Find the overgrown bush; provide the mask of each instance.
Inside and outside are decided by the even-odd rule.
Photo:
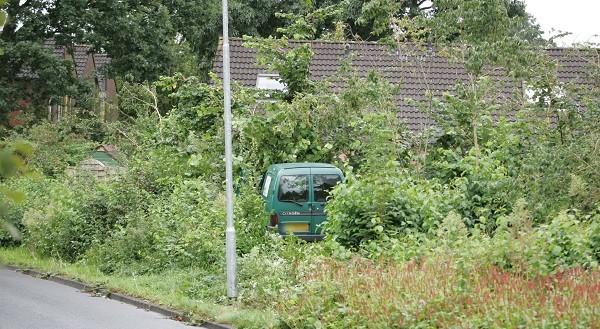
[[[457,212],[464,218],[467,225],[472,228],[476,225],[482,225],[487,233],[492,234],[496,227],[496,220],[501,216],[510,213],[512,205],[519,195],[519,190],[515,188],[515,179],[510,175],[501,153],[493,150],[486,150],[480,155],[472,148],[468,153],[462,156],[454,150],[438,150],[439,154],[429,168],[432,176],[437,177],[447,186],[453,190],[456,200],[454,205]]]
[[[33,173],[29,174],[10,178],[2,183],[2,189],[9,190],[21,194],[21,200],[7,200],[2,204],[3,210],[2,215],[2,219],[11,224],[21,232],[24,230],[23,216],[27,210],[41,206],[47,202],[49,189],[53,183],[52,179]],[[18,242],[4,227],[0,227],[0,246],[16,244]]]
[[[343,245],[355,248],[368,241],[401,234],[424,233],[434,232],[445,215],[452,209],[453,199],[457,197],[450,194],[450,190],[435,182],[412,176],[407,170],[391,170],[367,174],[363,176],[349,176],[345,184],[342,184],[332,192],[333,199],[328,203],[326,210],[328,217],[328,221],[325,227],[327,234]]]
[[[38,170],[43,174],[52,177],[58,177],[62,176],[67,168],[76,165],[82,160],[89,156],[94,147],[98,145],[104,135],[103,127],[99,121],[95,119],[80,119],[75,116],[71,116],[64,120],[57,123],[44,122],[26,129],[22,135],[13,136],[12,139],[19,138],[26,138],[33,147],[33,154],[29,162],[30,170]]]
[[[565,137],[566,141],[562,142],[556,132],[551,133],[548,140],[543,140],[533,147],[523,161],[523,169],[518,177],[517,184],[527,187],[525,194],[533,207],[534,214],[538,222],[543,222],[544,218],[553,217],[563,209],[575,208],[585,212],[594,211],[600,203],[600,180],[599,171],[595,169],[600,165],[600,154],[597,149],[600,133],[597,127],[591,127],[581,124],[573,136]],[[586,118],[593,121],[599,119]]]
[[[172,194],[153,198],[146,211],[131,212],[104,243],[95,247],[87,256],[105,272],[119,271],[124,273],[141,272],[158,272],[167,268],[184,267],[192,267],[209,268],[222,261],[224,228],[222,201],[211,186],[199,181],[188,181],[177,187]]]
[[[69,261],[74,261],[88,248],[90,241],[89,234],[94,234],[95,225],[91,223],[85,223],[81,220],[80,215],[77,211],[78,199],[75,193],[64,185],[55,181],[47,188],[48,196],[43,202],[34,207],[28,209],[23,216],[23,221],[26,227],[27,233],[24,240],[26,245],[43,255],[50,256]]]

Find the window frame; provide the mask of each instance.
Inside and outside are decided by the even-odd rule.
[[[281,175],[278,180],[277,193],[277,200],[280,202],[289,202],[291,201],[301,203],[305,203],[310,201],[310,187],[309,174],[287,174],[285,175]],[[305,198],[304,200],[300,200],[282,199],[282,184],[285,177],[293,177],[291,176],[296,177],[303,176],[305,179]]]
[[[314,202],[326,202],[330,195],[330,191],[336,186],[340,183],[342,182],[342,178],[339,174],[335,173],[318,173],[314,174],[311,174],[312,178],[312,190]],[[329,176],[336,177],[337,180],[335,184],[330,189],[326,190],[322,190],[322,192],[326,193],[325,199],[323,200],[318,199],[317,195],[318,195],[316,188],[317,186],[316,181],[315,183],[316,176]]]
[[[280,79],[279,74],[265,73],[258,73],[257,75],[255,87],[260,90],[271,91],[276,91],[287,92],[287,86]],[[260,83],[263,82],[263,84]]]

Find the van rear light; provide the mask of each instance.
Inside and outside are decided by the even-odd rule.
[[[272,213],[270,217],[270,226],[273,227],[277,226],[279,223],[279,218],[277,214],[276,213]]]

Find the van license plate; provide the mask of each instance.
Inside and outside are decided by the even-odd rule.
[[[309,230],[309,224],[307,223],[286,223],[284,227],[286,233],[301,232],[308,232]]]

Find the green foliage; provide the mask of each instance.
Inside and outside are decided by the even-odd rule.
[[[243,303],[259,307],[270,308],[280,300],[284,291],[292,287],[296,282],[294,265],[289,260],[285,258],[285,254],[282,252],[284,248],[289,248],[285,242],[279,241],[277,237],[271,237],[272,241],[252,249],[239,259],[239,280],[241,292],[239,299]],[[301,254],[300,249],[297,254]],[[298,246],[292,243],[296,248]]]
[[[331,93],[326,85],[316,89],[315,93],[299,95],[290,102],[278,102],[265,104],[264,114],[248,112],[248,117],[240,121],[240,144],[245,146],[236,153],[241,155],[246,163],[253,163],[253,170],[258,170],[261,174],[271,163],[303,161],[345,163],[357,167],[374,165],[403,159],[406,154],[406,140],[405,131],[394,113],[393,92],[395,88],[374,74],[370,74],[364,79],[350,73],[342,75],[347,78],[348,87],[340,92],[339,96]]]
[[[491,235],[496,227],[496,219],[510,212],[513,204],[520,195],[518,190],[514,189],[514,177],[511,177],[502,152],[498,151],[486,150],[483,155],[478,156],[472,148],[471,151],[463,157],[459,152],[451,150],[437,150],[439,155],[434,158],[428,170],[431,176],[438,178],[453,190],[452,193],[456,195],[454,208],[465,220],[467,225],[472,228],[477,225]]]
[[[434,104],[435,110],[432,111],[432,115],[439,124],[439,128],[442,132],[442,136],[439,137],[439,143],[443,143],[445,147],[452,148],[462,148],[464,152],[472,147],[479,147],[480,144],[485,143],[489,140],[494,123],[492,118],[493,114],[504,115],[503,109],[497,100],[498,96],[496,93],[499,87],[493,84],[489,78],[485,77],[466,85],[458,84],[454,95],[449,94],[445,94],[442,100],[434,100]]]
[[[105,183],[85,181],[73,181],[68,185],[51,180],[45,191],[47,195],[29,208],[23,215],[23,221],[27,231],[24,243],[34,249],[41,254],[52,256],[69,261],[79,260],[91,246],[100,243],[106,239],[115,227],[124,222],[124,215],[143,205],[144,197],[136,190],[127,187],[125,183],[119,184],[115,182]]]
[[[434,182],[411,176],[406,170],[392,170],[385,172],[376,172],[359,177],[349,176],[345,184],[340,185],[332,192],[333,198],[327,205],[328,222],[325,227],[326,232],[334,240],[345,246],[356,248],[366,242],[400,234],[420,233],[430,233],[436,230],[439,223],[452,207],[452,198],[457,198],[444,190],[443,186]]]
[[[48,195],[36,207],[29,208],[23,215],[23,220],[27,233],[24,238],[26,244],[41,254],[51,256],[69,261],[74,261],[82,254],[89,245],[91,237],[87,234],[95,234],[96,223],[85,223],[79,218],[80,214],[75,211],[77,204],[74,192],[58,182],[54,183],[47,187]]]
[[[26,169],[25,161],[31,153],[31,148],[29,144],[21,141],[9,144],[0,143],[0,246],[6,243],[10,243],[20,238],[20,233],[18,229],[20,219],[15,217],[11,210],[13,205],[23,202],[24,198],[22,192],[9,186],[3,186],[6,180],[23,173]]]
[[[90,89],[87,84],[75,78],[72,74],[72,63],[57,57],[42,45],[33,41],[6,42],[0,38],[0,48],[4,49],[0,57],[0,124],[7,125],[8,113],[21,111],[33,115],[38,119],[45,118],[49,101],[54,104],[60,103],[61,97],[69,96],[82,103],[90,96]]]
[[[160,271],[166,268],[200,267],[209,268],[221,262],[223,249],[223,207],[218,205],[223,201],[215,199],[214,188],[201,182],[186,181],[169,195],[151,200],[146,210],[140,209],[129,212],[113,232],[109,231],[112,235],[105,243],[96,246],[88,256],[94,262],[105,272],[139,273]]]
[[[0,10],[0,27],[3,28],[6,22],[6,18],[7,16],[6,12],[4,10]],[[0,2],[0,6],[4,6],[5,1],[4,0]],[[0,55],[2,55],[2,51],[3,51],[0,47]]]
[[[266,216],[264,208],[264,202],[262,198],[257,192],[252,184],[245,184],[238,189],[235,200],[235,207],[234,212],[235,216],[236,233],[239,238],[236,243],[237,250],[243,254],[250,252],[254,247],[265,244],[268,238],[265,231],[265,220]]]
[[[41,173],[50,177],[58,177],[64,175],[66,168],[77,166],[84,159],[90,157],[91,153],[102,137],[103,133],[98,121],[93,120],[80,119],[74,116],[70,117],[55,124],[46,122],[34,126],[26,130],[21,136],[26,136],[33,147],[34,155],[29,162],[31,169],[39,170]]]
[[[465,64],[470,76],[451,93],[432,101],[438,131],[413,141],[398,121],[396,102],[397,89],[372,72],[364,75],[352,71],[348,61],[331,81],[311,82],[309,72],[312,49],[283,39],[246,37],[246,42],[258,50],[260,64],[279,75],[288,88],[282,100],[276,93],[266,102],[264,91],[234,87],[235,214],[239,265],[240,306],[274,310],[284,327],[519,327],[589,325],[597,323],[598,295],[588,293],[597,287],[600,256],[600,189],[598,140],[600,84],[583,91],[564,86],[565,97],[559,97],[552,66],[536,53],[536,31],[520,0],[433,1],[431,9],[423,1],[238,1],[232,1],[232,31],[264,36],[276,32],[298,38],[372,38],[435,42]],[[0,47],[23,47],[13,60],[45,74],[67,72],[60,62],[37,63],[44,55],[29,41],[46,37],[42,30],[59,33],[62,43],[87,41],[113,55],[113,71],[126,78],[120,86],[122,121],[104,125],[96,120],[71,117],[59,123],[35,123],[10,134],[7,146],[26,138],[36,152],[26,160],[14,146],[0,148],[0,190],[13,199],[0,205],[1,218],[24,233],[24,246],[40,254],[95,267],[112,276],[158,277],[186,272],[172,289],[195,305],[195,300],[230,303],[224,296],[223,95],[218,80],[211,84],[189,74],[209,56],[220,29],[218,1],[153,1],[56,2],[32,1],[28,7],[15,0],[7,7],[8,23]],[[335,188],[327,206],[326,242],[312,243],[266,234],[264,206],[254,184],[269,164],[295,161],[330,162],[345,169],[347,180]],[[123,154],[124,172],[105,181],[62,174],[102,142],[116,144]],[[498,98],[487,68],[502,64],[511,77],[525,78],[536,90],[537,103],[517,97],[510,103]],[[49,89],[58,95],[71,93],[72,86],[55,84]],[[14,177],[27,161],[36,174]],[[1,244],[16,243],[5,231],[0,234]],[[585,103],[589,111],[578,111],[571,98]],[[17,189],[28,197],[18,203]],[[185,67],[188,72],[172,74],[177,67]],[[519,111],[519,121],[506,120]],[[548,123],[554,114],[556,126]]]
[[[491,0],[471,0],[467,1],[447,0],[434,1],[434,15],[427,19],[414,20],[420,29],[425,29],[429,32],[427,38],[437,44],[458,44],[458,48],[453,46],[449,50],[453,55],[464,61],[466,70],[475,76],[479,76],[487,65],[501,65],[509,71],[519,71],[533,56],[532,42],[528,38],[534,35],[541,35],[539,27],[531,24],[529,16],[523,11],[518,9],[519,1]]]
[[[522,171],[518,178],[518,183],[529,187],[526,192],[531,202],[536,218],[542,218],[552,216],[562,210],[570,208],[576,208],[586,212],[594,211],[600,201],[600,187],[598,183],[598,171],[593,169],[600,160],[595,150],[599,135],[596,128],[584,128],[580,125],[577,134],[562,143],[556,134],[550,135],[548,139],[542,140],[532,145],[531,150],[525,157]],[[592,124],[595,119],[590,118]]]
[[[259,65],[264,66],[269,70],[279,74],[281,82],[285,84],[287,88],[287,98],[290,99],[294,97],[299,93],[311,93],[313,83],[309,78],[309,68],[313,53],[309,44],[301,44],[289,45],[287,39],[277,39],[273,38],[259,39],[246,37],[244,45],[257,50],[257,61]]]
[[[50,180],[42,176],[31,173],[14,176],[3,181],[0,191],[9,194],[2,203],[2,213],[1,219],[11,227],[0,229],[0,245],[3,246],[17,244],[24,229],[23,220],[24,213],[29,209],[38,206],[46,201],[47,188],[49,185]]]
[[[281,34],[284,38],[288,38],[296,40],[308,40],[319,39],[328,36],[323,32],[332,27],[332,23],[339,19],[342,13],[342,6],[345,4],[341,1],[336,4],[321,6],[323,7],[308,6],[299,12],[277,13],[277,17],[284,19],[286,26],[277,28],[277,33]],[[340,39],[346,39],[343,34]]]
[[[221,19],[221,0],[202,1],[186,0],[167,1],[163,0],[141,1],[128,0],[124,1],[113,0],[93,2],[83,2],[78,0],[50,1],[35,0],[24,3],[10,0],[5,6],[8,20],[0,39],[8,43],[16,43],[22,41],[41,41],[48,37],[55,37],[59,45],[90,44],[95,48],[105,50],[111,58],[110,72],[120,79],[129,79],[135,82],[154,81],[161,76],[182,72],[187,74],[204,76],[211,68],[215,49],[222,30]],[[230,16],[230,33],[234,36],[248,35],[267,36],[274,35],[277,29],[283,25],[283,20],[275,13],[301,13],[306,6],[296,1],[262,0],[233,0],[229,2]]]

